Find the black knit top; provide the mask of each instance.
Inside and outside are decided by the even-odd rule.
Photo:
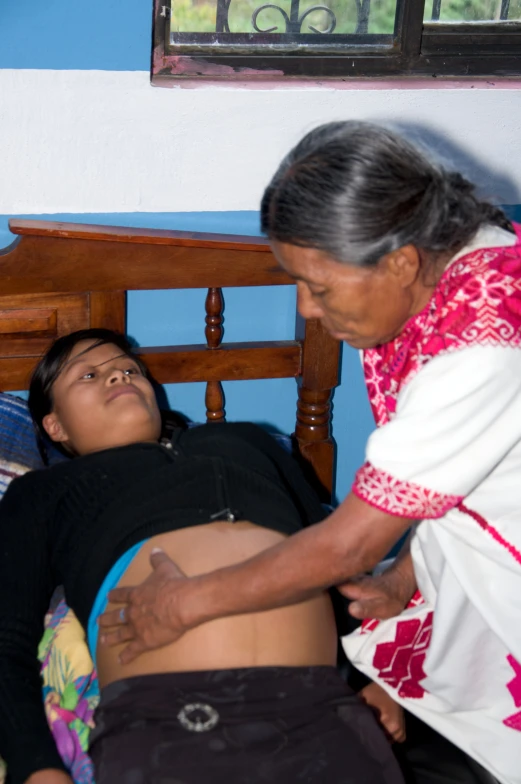
[[[219,519],[243,519],[288,534],[325,517],[322,506],[300,471],[298,464],[264,430],[247,423],[205,425],[176,433],[170,446],[143,443],[111,449],[67,461],[48,469],[31,472],[13,481],[0,504],[0,755],[6,760],[12,784],[22,784],[31,773],[44,768],[64,768],[44,715],[37,649],[43,632],[43,620],[56,585],[64,585],[66,599],[84,628],[100,585],[112,565],[131,545],[158,534]]]

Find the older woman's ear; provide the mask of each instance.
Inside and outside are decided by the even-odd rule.
[[[389,273],[396,277],[399,283],[404,289],[409,287],[415,283],[419,278],[422,267],[422,263],[420,253],[414,245],[410,244],[401,247],[385,255],[380,262]]]

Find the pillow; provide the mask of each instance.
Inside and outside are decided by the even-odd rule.
[[[3,462],[17,464],[33,469],[43,467],[43,463],[37,447],[34,429],[26,402],[12,395],[0,393],[0,458]]]

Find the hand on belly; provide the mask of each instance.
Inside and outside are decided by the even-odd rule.
[[[336,664],[337,638],[334,616],[329,596],[325,594],[302,604],[261,613],[219,619],[202,625],[188,632],[177,642],[163,648],[143,654],[129,665],[121,665],[117,659],[123,646],[108,648],[98,644],[97,663],[100,686],[134,675],[164,672],[206,670],[261,666],[293,666],[332,665]],[[285,539],[280,533],[244,521],[234,523],[222,522],[177,530],[154,537],[145,544],[127,570],[119,585],[139,585],[151,573],[150,554],[153,548],[161,547],[188,576],[204,573],[245,560]]]

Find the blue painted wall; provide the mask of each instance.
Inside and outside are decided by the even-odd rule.
[[[147,71],[150,67],[152,32],[152,0],[97,0],[79,3],[74,0],[0,0],[0,68],[25,69],[138,71]]]

